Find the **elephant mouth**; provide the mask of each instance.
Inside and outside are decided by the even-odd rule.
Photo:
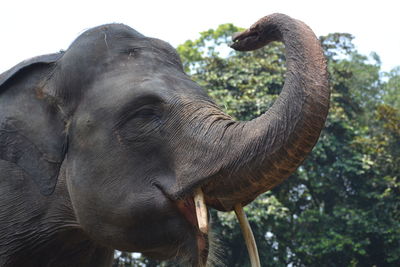
[[[197,249],[197,257],[201,266],[205,265],[207,261],[208,251],[208,244],[207,239],[209,227],[208,210],[202,189],[198,188],[193,195],[182,200],[178,200],[177,203],[178,210],[182,213],[185,219],[196,229]],[[241,204],[236,204],[234,208],[235,213],[243,233],[244,240],[247,246],[252,266],[259,266],[259,257],[253,233],[242,207]]]
[[[195,231],[197,250],[195,258],[198,263],[192,266],[205,266],[207,260],[209,247],[208,240],[209,223],[208,216],[208,207],[223,207],[220,200],[217,198],[210,198],[206,195],[204,196],[202,188],[200,187],[194,190],[192,194],[177,199],[168,194],[163,187],[156,185],[166,196],[169,199],[175,204],[178,210],[186,221],[190,224]],[[241,229],[243,234],[244,240],[247,246],[252,266],[259,266],[259,257],[254,237],[249,223],[243,209],[242,204],[238,203],[233,207]]]
[[[185,199],[176,201],[175,202],[179,211],[183,216],[195,230],[196,241],[197,249],[197,259],[202,267],[207,261],[208,253],[208,216],[208,210],[205,204],[203,195],[200,189],[192,196],[186,197]]]

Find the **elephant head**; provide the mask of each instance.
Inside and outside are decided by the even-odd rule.
[[[228,212],[238,204],[245,205],[283,181],[299,166],[316,143],[326,118],[329,104],[329,96],[325,60],[318,40],[304,23],[281,14],[274,14],[261,19],[248,30],[234,37],[233,49],[250,50],[259,48],[273,41],[283,41],[286,48],[287,71],[285,84],[279,98],[266,113],[251,121],[235,121],[215,104],[202,89],[184,73],[178,54],[170,45],[157,39],[146,37],[125,25],[111,24],[90,29],[77,38],[65,52],[35,58],[22,63],[0,76],[0,169],[10,177],[22,171],[35,185],[23,192],[31,199],[42,198],[41,210],[50,209],[62,196],[64,208],[53,208],[60,218],[65,217],[90,240],[107,248],[140,252],[156,258],[186,257],[193,266],[201,265],[206,261],[208,247],[206,234],[198,228],[194,196],[203,191],[205,206]],[[46,204],[47,199],[52,199],[52,204]],[[28,200],[18,199],[22,204]]]

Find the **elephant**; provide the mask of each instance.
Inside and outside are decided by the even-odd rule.
[[[326,63],[320,43],[310,28],[300,21],[283,14],[276,13],[262,18],[245,31],[234,35],[231,48],[241,51],[251,51],[262,47],[273,41],[281,41],[285,44],[287,72],[282,92],[270,109],[260,116],[250,121],[237,121],[227,114],[184,72],[180,58],[175,49],[166,42],[145,36],[124,24],[107,24],[92,28],[82,33],[65,51],[36,57],[24,61],[0,75],[0,266],[111,266],[115,250],[138,252],[155,259],[180,259],[185,266],[202,266],[206,264],[210,248],[207,230],[200,229],[195,198],[201,191],[205,208],[231,212],[237,204],[247,205],[259,195],[278,185],[296,170],[315,145],[324,126],[329,107],[329,90]]]

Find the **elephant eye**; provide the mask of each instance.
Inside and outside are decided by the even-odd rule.
[[[128,102],[127,104],[122,107],[116,118],[116,123],[114,124],[114,128],[129,127],[136,129],[152,125],[152,127],[157,127],[161,125],[163,114],[164,106],[163,101],[156,97],[150,96],[145,97],[137,98],[133,101]]]
[[[150,140],[156,140],[153,138],[158,138],[161,131],[161,127],[163,123],[163,114],[161,106],[150,104],[148,104],[126,113],[124,115],[116,124],[116,132],[118,132],[120,140],[126,140],[127,143],[132,144],[142,144]]]
[[[161,107],[157,105],[147,104],[137,109],[133,110],[130,112],[125,113],[123,117],[119,120],[118,124],[120,127],[127,124],[134,125],[135,125],[136,130],[138,128],[146,127],[146,125],[150,124],[154,126],[159,126],[161,123],[162,119],[162,109]]]
[[[134,114],[132,117],[139,118],[146,118],[155,117],[159,117],[159,115],[157,111],[153,108],[148,107],[144,107],[136,112]]]

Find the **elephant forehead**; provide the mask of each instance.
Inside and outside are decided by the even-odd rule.
[[[108,108],[113,109],[117,108],[132,102],[136,99],[149,96],[156,98],[163,102],[174,102],[180,98],[190,99],[191,98],[196,99],[197,97],[208,98],[206,92],[199,86],[184,74],[179,72],[155,73],[152,75],[140,73],[134,73],[127,71],[121,71],[117,73],[109,73],[96,80],[88,91],[84,98],[85,105],[86,109]]]
[[[77,38],[69,47],[63,60],[67,64],[75,65],[77,63],[96,64],[113,61],[117,55],[119,61],[122,59],[118,55],[125,55],[126,59],[138,61],[137,52],[142,51],[146,51],[146,65],[150,66],[157,57],[162,61],[171,63],[182,69],[180,58],[176,50],[167,42],[154,38],[147,37],[124,25],[115,24],[111,24],[94,28],[87,31]],[[149,56],[153,57],[153,61],[149,61]],[[83,59],[88,62],[82,62]]]
[[[153,38],[149,38],[142,35],[131,33],[123,27],[124,31],[120,29],[115,30],[115,25],[111,25],[114,27],[109,26],[92,29],[84,33],[74,41],[57,64],[59,70],[58,79],[70,84],[74,83],[73,87],[80,87],[83,91],[87,85],[98,79],[102,75],[112,73],[110,74],[118,77],[120,73],[131,72],[132,76],[144,75],[148,74],[153,75],[158,72],[165,73],[168,69],[173,68],[175,72],[183,72],[181,61],[177,53],[173,47],[166,42]],[[114,77],[113,81],[117,80]]]
[[[142,96],[152,94],[162,98],[167,94],[167,91],[172,91],[166,82],[156,77],[137,77],[127,73],[128,74],[108,77],[96,81],[86,95],[84,100],[87,107],[115,107],[131,101]]]

